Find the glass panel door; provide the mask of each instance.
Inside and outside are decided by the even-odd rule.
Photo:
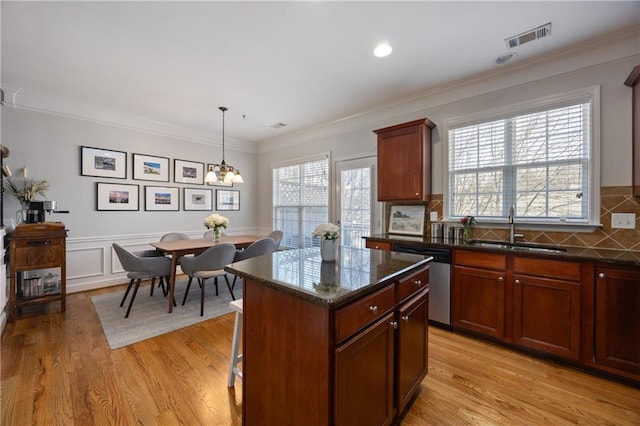
[[[340,161],[336,161],[336,190],[334,196],[337,222],[341,228],[340,245],[350,247],[364,248],[365,242],[361,237],[382,232],[382,203],[377,202],[376,185],[376,156],[357,159]]]

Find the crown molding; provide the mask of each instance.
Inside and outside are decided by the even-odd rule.
[[[221,148],[221,143],[210,140],[210,133],[199,130],[182,127],[174,124],[155,121],[147,118],[124,113],[120,111],[103,108],[92,104],[83,103],[20,87],[10,84],[2,84],[5,95],[4,106],[50,114],[142,132]],[[257,152],[255,143],[233,138],[226,138],[226,149],[251,153]]]

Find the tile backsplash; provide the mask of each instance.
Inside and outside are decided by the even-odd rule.
[[[626,187],[602,187],[600,192],[601,200],[601,222],[603,226],[594,232],[561,232],[517,229],[517,232],[524,234],[524,241],[528,242],[566,246],[626,250],[640,252],[640,199],[633,196],[631,186]],[[636,224],[635,229],[611,229],[611,213],[636,213]],[[478,227],[473,230],[473,238],[479,239],[502,240],[508,240],[508,230]],[[442,220],[443,201],[442,194],[434,194],[431,201],[426,204],[427,210],[438,212],[438,217]],[[430,227],[426,226],[425,235],[429,236]]]

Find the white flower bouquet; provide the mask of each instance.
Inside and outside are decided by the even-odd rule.
[[[222,227],[226,229],[230,221],[225,217],[216,213],[215,213],[205,218],[204,222],[204,226],[209,229],[212,229],[218,233]]]
[[[324,240],[335,240],[339,239],[340,227],[334,224],[330,223],[325,223],[327,224],[322,224],[317,226],[313,233],[313,237],[318,237]]]

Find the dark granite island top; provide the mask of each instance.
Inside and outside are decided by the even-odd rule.
[[[338,308],[365,295],[373,292],[391,282],[395,281],[419,267],[426,266],[433,258],[418,255],[378,250],[347,248],[340,247],[336,262],[321,262],[319,248],[279,251],[270,256],[262,256],[249,259],[229,265],[225,270],[236,275],[254,280],[272,288],[294,295],[317,305]]]
[[[235,263],[226,267],[226,271],[243,277],[242,356],[242,419],[244,425],[318,425],[391,424],[410,404],[428,370],[428,328],[429,265],[432,257],[370,249],[341,248],[336,262],[322,262],[319,248],[281,251]]]

